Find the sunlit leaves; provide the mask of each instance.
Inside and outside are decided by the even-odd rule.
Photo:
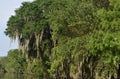
[[[33,56],[37,54],[41,54],[41,59],[37,58],[38,62],[37,62],[32,65],[33,67],[33,72],[35,72],[36,71],[41,73],[43,69],[38,69],[38,71],[37,71],[37,67],[46,68],[45,71],[49,70],[48,71],[51,75],[55,75],[59,74],[62,78],[67,78],[68,75],[73,74],[76,75],[77,73],[86,79],[88,78],[93,79],[95,78],[95,73],[100,73],[105,76],[107,76],[107,71],[108,73],[110,66],[111,68],[110,73],[111,75],[113,70],[115,73],[115,70],[116,66],[120,59],[119,60],[120,42],[120,9],[120,1],[118,0],[104,0],[106,1],[100,0],[67,0],[36,0],[31,3],[32,2],[24,2],[20,8],[16,10],[16,14],[9,19],[8,23],[8,27],[6,30],[6,34],[11,37],[15,38],[19,35],[20,39],[28,40],[28,42],[25,42],[25,48],[23,49],[29,50],[28,54],[30,54],[30,58],[37,59]],[[105,66],[105,70],[101,68]],[[102,72],[98,71],[102,69]],[[43,60],[39,62],[40,59],[41,60],[42,59]],[[68,67],[68,72],[65,68],[67,69]],[[70,68],[75,68],[71,70]],[[43,66],[47,66],[48,67],[43,67]],[[70,73],[67,75],[64,74]],[[35,68],[34,70],[34,66],[36,66]],[[33,61],[32,59],[31,62]],[[41,64],[38,63],[43,63]]]

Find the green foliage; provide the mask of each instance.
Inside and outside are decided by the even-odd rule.
[[[25,70],[27,66],[27,64],[25,58],[21,52],[17,49],[13,50],[10,50],[8,53],[8,59],[9,63],[8,61],[7,66],[8,71],[12,71],[18,73],[23,73]]]
[[[17,13],[13,16],[11,16],[8,22],[8,27],[5,32],[9,37],[13,39],[18,38],[19,46],[22,51],[26,57],[22,56],[21,52],[18,54],[19,50],[9,51],[8,58],[8,60],[11,62],[7,65],[15,68],[12,68],[16,70],[20,69],[27,67],[27,70],[31,72],[41,76],[42,78],[46,78],[46,75],[49,75],[48,78],[55,78],[62,79],[60,78],[71,79],[69,78],[73,77],[76,79],[82,78],[83,79],[88,79],[109,78],[107,77],[115,73],[116,73],[117,65],[118,64],[120,60],[119,58],[120,54],[119,55],[120,49],[120,36],[119,38],[120,30],[120,1],[118,0],[104,0],[106,1],[98,0],[45,0],[47,1],[41,0],[36,0],[32,2],[24,2],[20,8],[15,11]],[[109,71],[109,75],[107,75],[108,73]],[[23,68],[24,65],[25,67]]]
[[[0,74],[3,73],[7,72],[6,71],[6,63],[8,63],[8,58],[6,57],[0,57]]]

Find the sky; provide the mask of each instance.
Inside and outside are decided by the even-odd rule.
[[[14,11],[15,10],[20,7],[22,2],[27,1],[34,1],[32,0],[1,0],[0,3],[0,56],[6,56],[9,50],[18,48],[18,46],[17,41],[11,42],[9,38],[10,37],[7,37],[4,33],[4,32],[7,27],[7,25],[6,25],[8,20],[10,16],[15,14]]]

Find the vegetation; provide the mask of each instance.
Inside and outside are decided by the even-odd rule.
[[[6,68],[7,58],[8,57],[0,57],[0,74],[3,73],[7,72],[6,71],[5,66]]]
[[[18,49],[13,49],[15,50],[11,50],[8,52],[8,56],[6,57],[1,58],[0,63],[0,68],[1,68],[6,71],[12,73],[10,72],[17,73],[21,73],[25,72],[25,70],[27,66],[26,60],[24,56],[22,55],[22,51],[21,53]]]
[[[7,55],[8,61],[7,66],[6,67],[8,71],[18,73],[23,73],[25,71],[27,64],[25,58],[22,54],[23,53],[16,49],[14,50],[10,50],[8,53],[8,57]]]
[[[8,22],[7,24],[8,26],[5,32],[5,34],[11,38],[11,40],[13,40],[17,39],[18,41],[19,46],[19,50],[20,51],[16,50],[9,51],[8,56],[9,64],[6,66],[8,69],[13,68],[15,71],[31,73],[39,76],[43,79],[99,79],[107,79],[114,75],[115,76],[117,72],[118,64],[120,60],[120,36],[119,38],[120,30],[120,0],[103,0],[105,1],[99,0],[35,0],[32,2],[23,2],[21,7],[16,10],[15,11],[15,15],[10,17]]]

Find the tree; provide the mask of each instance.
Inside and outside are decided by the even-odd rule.
[[[13,39],[18,38],[18,41],[20,49],[25,57],[25,59],[27,63],[27,70],[31,72],[41,76],[42,78],[46,78],[47,75],[49,79],[50,78],[54,78],[59,79],[63,78],[68,79],[72,78],[79,79],[79,78],[86,79],[107,78],[115,75],[117,67],[117,63],[118,63],[120,59],[119,58],[120,54],[119,53],[120,48],[119,47],[120,43],[119,39],[120,27],[119,29],[120,24],[119,21],[120,15],[119,8],[120,1],[118,0],[104,0],[106,1],[98,0],[68,0],[45,0],[47,1],[41,0],[36,0],[32,2],[24,2],[20,8],[16,10],[16,14],[9,19],[8,23],[8,27],[5,32],[9,37]]]
[[[8,57],[7,55],[8,59],[9,62],[7,64],[7,68],[10,73],[12,71],[18,73],[22,73],[26,70],[27,64],[25,58],[21,52],[17,49],[13,50],[10,50],[8,53]]]

